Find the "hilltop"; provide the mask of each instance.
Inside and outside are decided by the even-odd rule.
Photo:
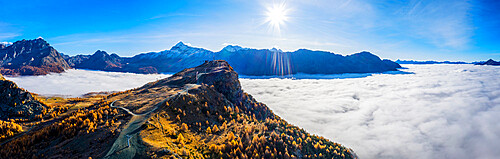
[[[36,130],[21,136],[5,144],[0,151],[0,156],[8,156],[20,158],[29,158],[35,156],[45,156],[66,158],[70,157],[83,158],[181,158],[332,158],[357,158],[352,150],[322,137],[309,134],[304,130],[290,124],[276,115],[264,104],[256,101],[253,97],[242,90],[238,78],[238,73],[225,61],[218,60],[206,62],[197,67],[185,69],[168,78],[146,84],[138,88],[102,97],[92,104],[85,106],[80,106],[77,110],[70,106],[68,111],[55,118],[52,123],[48,123],[37,126]],[[82,99],[73,103],[91,102],[87,99]]]

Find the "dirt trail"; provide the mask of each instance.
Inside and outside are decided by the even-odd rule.
[[[132,112],[126,108],[119,106],[115,106],[114,104],[116,100],[109,105],[115,108],[119,108],[125,111],[133,117],[130,120],[121,132],[119,136],[113,144],[111,148],[108,152],[104,158],[109,159],[126,159],[133,158],[139,153],[144,151],[140,151],[146,147],[139,143],[138,134],[141,130],[141,126],[149,119],[149,115],[159,107],[159,103],[154,109],[145,113],[140,114],[136,114]],[[175,94],[170,96],[163,101],[167,101],[171,98],[176,96],[180,94],[184,94],[190,89],[197,85],[193,84],[188,84],[184,86],[183,90]]]

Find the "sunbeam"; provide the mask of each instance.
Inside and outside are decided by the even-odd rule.
[[[281,33],[281,29],[280,26],[285,25],[285,22],[288,21],[288,14],[289,10],[286,6],[285,2],[280,2],[282,3],[276,3],[271,6],[267,8],[266,15],[267,16],[266,21],[273,32],[273,33],[277,33],[279,35]]]

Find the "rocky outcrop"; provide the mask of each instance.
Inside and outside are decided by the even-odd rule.
[[[212,61],[207,61],[199,66],[187,69],[177,73],[170,77],[159,81],[154,83],[147,84],[141,89],[148,89],[156,87],[167,86],[181,87],[187,84],[192,84],[205,85],[213,88],[217,92],[221,93],[230,103],[238,103],[234,106],[240,106],[242,110],[246,110],[251,108],[255,105],[260,105],[249,95],[243,92],[238,78],[238,73],[230,66],[228,62],[221,60],[216,60]],[[261,117],[266,117],[270,112],[267,107],[261,107],[253,109]]]
[[[51,72],[55,72],[57,73],[64,72],[64,70],[70,68],[68,64],[63,58],[59,52],[51,46],[42,38],[31,40],[24,40],[18,41],[9,46],[0,49],[0,71],[2,74],[15,75],[42,75],[47,74]]]
[[[253,108],[252,111],[255,111],[255,114],[258,114],[258,117],[264,118],[271,113],[267,107],[253,107],[256,105],[261,106],[261,104],[259,103],[249,95],[243,92],[238,78],[238,73],[230,66],[228,62],[221,60],[216,60],[212,61],[207,61],[199,66],[192,68],[186,69],[166,79],[159,81],[152,86],[147,85],[144,87],[153,87],[162,85],[177,86],[183,86],[187,84],[194,84],[210,86],[217,92],[221,93],[226,99],[240,107],[239,109],[245,110]]]
[[[36,119],[36,115],[41,115],[47,108],[45,105],[34,99],[33,95],[29,92],[23,89],[18,87],[13,81],[5,80],[0,74],[0,120],[14,119],[18,119],[29,120]]]

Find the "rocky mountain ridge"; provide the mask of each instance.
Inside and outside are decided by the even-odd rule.
[[[42,38],[38,38],[33,40],[25,40],[17,41],[12,44],[8,46],[4,45],[0,48],[0,73],[8,75],[42,75],[47,74],[50,72],[55,72],[57,73],[64,72],[64,70],[70,68],[68,64],[63,58],[60,53]]]

